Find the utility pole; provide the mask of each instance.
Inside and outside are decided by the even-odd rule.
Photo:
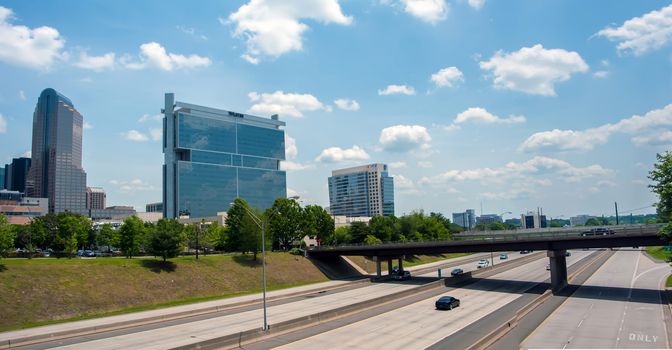
[[[619,218],[617,202],[614,202],[615,207],[616,219],[616,225],[619,225]]]

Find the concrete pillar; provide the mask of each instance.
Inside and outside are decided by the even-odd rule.
[[[403,268],[403,258],[398,258],[398,261],[399,271],[404,271]]]
[[[551,277],[551,287],[554,292],[559,290],[567,285],[567,271],[566,254],[566,250],[550,250],[546,253],[549,258]]]
[[[381,278],[382,275],[381,270],[381,262],[379,258],[380,257],[376,257],[376,274],[378,278]]]
[[[392,262],[393,260],[388,258],[387,260],[388,272],[388,276],[391,276],[393,272],[392,273],[393,267]]]

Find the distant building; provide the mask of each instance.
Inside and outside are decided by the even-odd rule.
[[[5,172],[6,167],[0,167],[0,190],[6,189],[5,180]]]
[[[468,209],[464,212],[460,213],[452,213],[452,222],[460,226],[465,229],[469,229],[474,228],[476,223],[475,210],[473,209]]]
[[[1,190],[0,193],[0,214],[3,214],[7,219],[9,224],[16,224],[21,225],[28,224],[36,217],[42,216],[48,213],[48,199],[44,198],[36,198],[24,197],[20,192]]]
[[[521,215],[521,225],[523,229],[544,228],[548,227],[545,215],[542,215],[537,212],[530,211],[526,214]]]
[[[4,178],[4,188],[9,189],[7,190],[17,191],[25,193],[26,191],[26,183],[27,177],[31,164],[31,158],[22,157],[20,158],[14,158],[11,163],[5,165]]]
[[[578,216],[570,217],[570,225],[573,226],[580,226],[585,225],[588,220],[593,218],[597,218],[596,216],[586,215],[576,215]]]
[[[153,212],[159,212],[163,213],[163,202],[155,202],[157,203],[152,203],[146,204],[146,212],[150,213]]]
[[[95,210],[100,209],[104,209],[106,206],[106,193],[104,189],[99,187],[87,187],[86,196],[86,209],[89,210],[93,209]]]
[[[276,198],[286,198],[286,173],[280,169],[280,162],[285,159],[284,122],[278,120],[278,116],[274,115],[270,119],[175,101],[172,92],[165,95],[163,145],[164,158],[163,177],[163,193],[164,217],[175,218],[186,215],[193,217],[208,217],[229,209],[232,202],[239,197],[248,202],[251,207],[263,210],[271,207]]]
[[[498,215],[494,214],[481,214],[483,215],[477,217],[476,222],[478,223],[482,223],[486,225],[489,225],[496,222],[502,223],[502,217]]]
[[[52,89],[45,89],[41,94],[36,105],[33,117],[32,146],[32,160],[26,183],[26,192],[29,197],[49,198],[49,212],[58,213],[69,211],[82,214],[86,212],[86,174],[82,166],[82,152],[83,116],[75,109],[71,100]]]
[[[86,215],[93,220],[111,220],[120,219],[122,220],[136,214],[135,209],[131,206],[113,206],[103,209],[91,209],[86,211],[85,215]]]
[[[394,202],[394,186],[393,179],[388,173],[387,165],[377,163],[332,171],[332,176],[328,178],[330,209],[331,214],[335,216],[360,217],[385,216],[393,216],[395,211]]]
[[[352,223],[357,222],[362,222],[367,224],[371,221],[371,217],[356,217],[336,216],[332,216],[333,220],[334,220],[335,228],[343,227],[347,227],[351,226]]]
[[[163,218],[163,213],[161,212],[137,212],[135,215],[139,218],[145,222],[150,222],[155,223],[159,221],[159,220]]]
[[[16,202],[20,200],[24,197],[25,197],[24,193],[22,193],[18,191],[12,191],[4,189],[0,191],[0,201],[11,201]]]

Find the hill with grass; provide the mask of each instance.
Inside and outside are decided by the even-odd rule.
[[[31,259],[0,259],[0,331],[39,325],[62,321],[109,315],[221,298],[257,292],[261,291],[261,260],[253,261],[251,255],[215,255],[202,257],[198,261],[193,257],[180,257],[164,263],[152,258],[135,258],[55,259],[51,258]],[[326,281],[326,277],[306,258],[285,253],[269,253],[267,257],[267,283],[270,290]]]

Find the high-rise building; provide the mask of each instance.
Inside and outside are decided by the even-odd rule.
[[[163,213],[163,203],[161,202],[158,202],[154,203],[150,203],[146,204],[146,212],[159,212]]]
[[[484,223],[482,224],[488,225],[497,222],[502,222],[502,218],[500,215],[494,214],[482,214],[476,218],[476,222],[479,223]]]
[[[274,115],[270,119],[175,101],[174,94],[168,92],[165,96],[163,139],[164,164],[163,169],[163,191],[164,217],[171,218],[187,215],[191,217],[209,217],[228,210],[234,199],[241,198],[248,202],[251,207],[264,210],[272,206],[275,199],[286,196],[286,173],[280,169],[280,161],[285,160],[284,122],[278,120],[278,116]]]
[[[4,184],[5,188],[9,190],[22,192],[26,193],[26,183],[27,177],[31,164],[31,158],[22,157],[20,158],[14,158],[11,163],[5,165],[5,177]]]
[[[49,212],[58,213],[67,211],[81,213],[86,213],[86,174],[82,167],[82,151],[83,117],[74,107],[73,103],[66,97],[52,89],[48,88],[41,93],[36,106],[33,118],[32,149],[32,161],[26,184],[26,190],[29,197],[49,198]]]
[[[394,188],[393,177],[389,176],[387,165],[377,163],[332,171],[332,176],[328,178],[330,209],[331,214],[335,216],[358,217],[389,216],[394,215]]]
[[[546,216],[539,213],[539,212],[530,211],[526,214],[521,215],[521,225],[523,229],[544,228],[548,227],[547,223]]]
[[[5,172],[6,167],[0,167],[0,190],[6,189],[5,180],[6,177]]]
[[[583,214],[585,215],[579,215],[572,217],[570,217],[570,225],[573,226],[580,226],[585,225],[588,220],[592,218],[598,218],[595,216],[587,215]]]
[[[93,210],[100,209],[106,209],[106,193],[104,189],[99,187],[87,187],[86,192],[86,209],[88,210],[95,209]]]
[[[452,222],[466,229],[471,229],[475,227],[476,222],[475,209],[468,209],[464,212],[458,213],[452,213],[452,217],[453,221]]]

